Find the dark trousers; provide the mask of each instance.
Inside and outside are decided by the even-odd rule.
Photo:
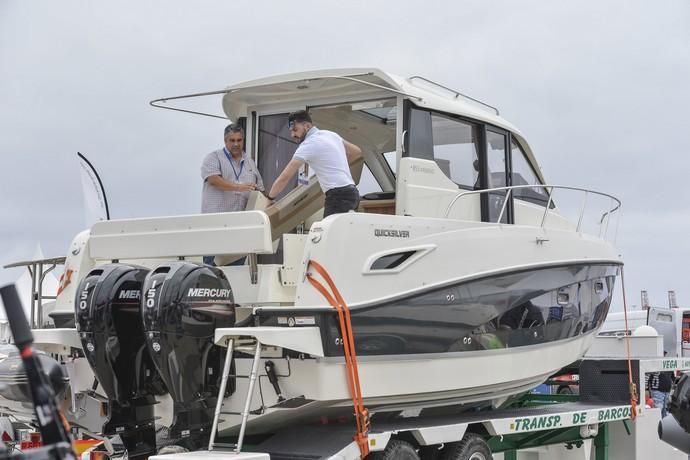
[[[357,189],[354,185],[349,185],[349,186],[334,188],[327,191],[325,195],[324,218],[330,215],[340,213],[346,213],[352,210],[356,210],[358,206],[360,199],[359,193]]]

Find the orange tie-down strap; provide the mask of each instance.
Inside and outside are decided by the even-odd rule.
[[[357,429],[354,439],[359,447],[362,459],[366,457],[369,452],[368,433],[370,428],[369,415],[368,411],[363,404],[354,340],[349,309],[330,276],[322,265],[310,259],[307,269],[307,279],[324,297],[337,312],[344,351],[348,388],[352,399]],[[310,266],[314,269],[328,285],[330,293],[322,283],[315,279],[309,271]]]
[[[624,274],[624,270],[621,266],[621,284],[623,303],[624,312],[626,347],[628,370],[629,387],[631,408],[631,420],[635,420],[637,416],[637,400],[638,398],[637,387],[633,381],[632,362],[630,347],[630,336],[628,326],[627,309],[627,305],[625,293]]]

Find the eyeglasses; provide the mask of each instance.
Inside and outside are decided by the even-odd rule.
[[[289,121],[288,124],[288,130],[291,131],[295,128],[295,121]]]

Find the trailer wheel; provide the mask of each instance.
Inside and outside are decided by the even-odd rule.
[[[562,395],[573,395],[574,393],[572,389],[568,386],[564,385],[565,386],[560,386],[557,391],[557,394]]]
[[[189,450],[182,446],[172,444],[160,448],[157,453],[157,455],[164,455],[181,453],[190,452]]]
[[[389,441],[389,442],[383,452],[374,452],[367,456],[367,460],[421,460],[415,449],[411,444],[405,441],[394,439]]]
[[[487,444],[481,436],[473,433],[467,433],[462,440],[456,443],[447,444],[443,451],[441,458],[441,460],[489,460],[494,459]]]
[[[419,455],[422,460],[440,460],[442,451],[439,445],[433,445],[431,446],[426,446],[420,447],[419,451]]]

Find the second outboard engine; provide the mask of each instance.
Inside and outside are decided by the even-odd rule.
[[[145,268],[122,264],[107,264],[91,270],[78,287],[75,300],[76,324],[86,357],[110,403],[108,422],[104,426],[102,431],[104,435],[120,434],[130,457],[149,455],[156,452],[154,416],[155,395],[165,394],[165,388],[155,368],[146,346],[140,310],[141,287],[148,272]]]
[[[214,345],[214,333],[216,328],[235,326],[234,297],[229,283],[223,272],[215,267],[184,262],[177,262],[160,266],[151,272],[144,283],[142,305],[147,344],[156,366],[174,400],[174,417],[170,432],[170,438],[179,439],[188,448],[199,448],[207,442],[212,424],[215,406],[218,394],[225,353],[222,347]],[[234,391],[234,379],[229,382],[229,392]]]

